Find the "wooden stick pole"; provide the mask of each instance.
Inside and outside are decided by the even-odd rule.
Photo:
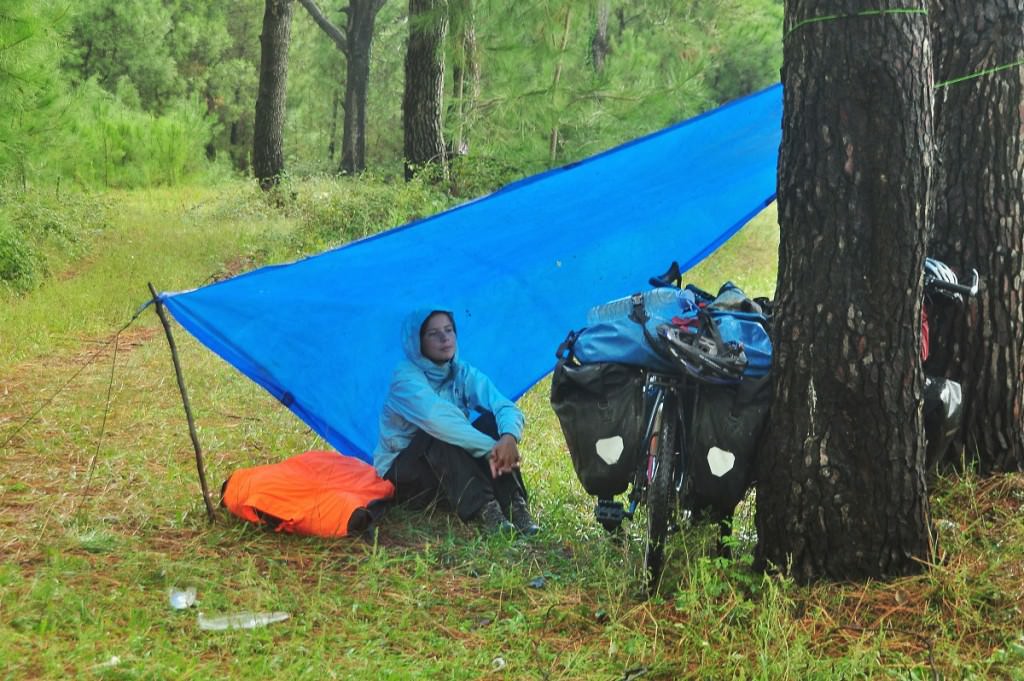
[[[194,449],[200,484],[208,516],[208,520],[212,523],[215,519],[215,511],[211,501],[205,473],[204,461],[184,381],[176,346],[164,308],[153,285],[148,284],[156,310],[164,329],[169,345],[178,386],[181,394],[190,435]]]

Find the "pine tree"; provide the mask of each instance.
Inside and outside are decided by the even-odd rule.
[[[846,0],[789,0],[786,5],[783,137],[779,159],[778,200],[781,234],[774,334],[774,399],[769,436],[759,463],[757,491],[758,562],[790,572],[797,580],[878,578],[918,572],[930,558],[928,497],[925,489],[922,401],[923,379],[919,357],[922,279],[933,124],[931,103],[933,76],[926,14],[902,12],[894,1],[881,4],[895,11],[857,17]]]
[[[945,308],[946,315],[933,320],[941,338],[953,339],[949,347],[936,346],[936,353],[949,353],[941,361],[949,364],[950,375],[963,385],[964,421],[958,448],[986,472],[1024,470],[1024,298],[1020,294],[1024,257],[1024,135],[1021,128],[1024,111],[1024,6],[1023,0],[932,0],[930,15],[935,46],[936,80],[943,84],[936,93],[936,130],[937,150],[934,233],[930,245],[931,254],[965,273],[977,267],[983,283],[969,319],[952,308]]]
[[[60,8],[50,0],[8,0],[0,9],[0,103],[0,181],[12,178],[17,180],[23,187],[27,186],[33,161],[43,155],[49,139],[58,125],[58,113],[53,106],[63,90],[63,82],[58,66],[61,55],[57,24]]]
[[[283,135],[288,64],[288,50],[291,28],[292,0],[266,0],[261,42],[261,58],[259,92],[257,97],[253,148],[253,171],[262,188],[269,189],[275,185],[284,169]]]
[[[362,172],[366,167],[365,152],[366,108],[369,85],[372,43],[376,16],[387,0],[352,0],[344,10],[347,21],[344,29],[335,26],[319,8],[314,0],[299,0],[313,19],[346,57],[346,74],[341,171],[345,173]]]
[[[402,107],[404,136],[405,176],[407,181],[428,165],[434,165],[444,178],[447,174],[447,159],[442,126],[442,107],[444,79],[444,57],[443,48],[448,25],[447,0],[409,0],[409,36],[405,66],[405,87]]]

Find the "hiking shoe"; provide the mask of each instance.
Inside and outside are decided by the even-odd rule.
[[[500,506],[496,500],[492,499],[484,504],[480,510],[478,516],[480,522],[485,530],[492,534],[499,534],[506,535],[513,534],[517,528],[504,516]]]
[[[530,513],[526,501],[522,497],[518,496],[510,502],[510,514],[514,527],[522,534],[528,536],[536,535],[540,530],[540,526],[535,522]]]

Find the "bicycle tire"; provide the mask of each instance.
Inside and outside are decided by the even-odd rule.
[[[676,453],[678,422],[674,397],[667,394],[662,407],[661,419],[654,456],[654,464],[648,483],[646,503],[647,517],[647,524],[644,551],[644,572],[647,582],[648,593],[652,594],[656,591],[664,568],[665,545],[669,527],[676,505],[674,482],[674,469],[676,462]]]

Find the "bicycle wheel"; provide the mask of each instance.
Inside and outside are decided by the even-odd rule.
[[[644,568],[649,593],[653,594],[657,588],[663,569],[665,546],[669,525],[676,507],[675,489],[673,484],[677,442],[678,420],[673,397],[667,394],[662,409],[652,459],[648,469],[648,485],[646,501],[647,519],[647,528],[645,545]]]

